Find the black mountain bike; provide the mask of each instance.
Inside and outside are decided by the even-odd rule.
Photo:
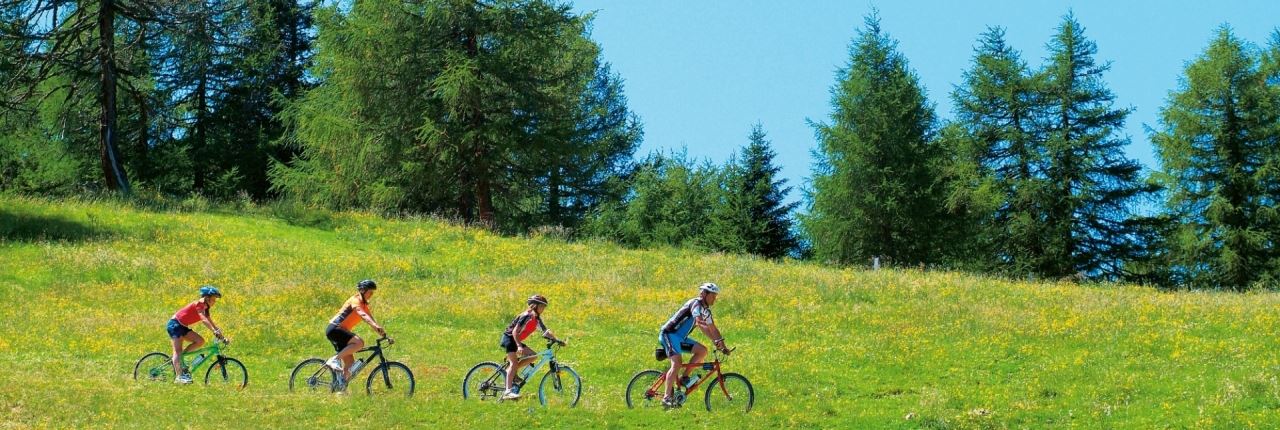
[[[350,380],[339,385],[339,373],[325,364],[325,360],[318,358],[309,358],[296,365],[290,377],[290,391],[315,392],[340,392],[346,389],[351,380],[356,380],[360,372],[376,361],[376,365],[366,381],[366,392],[370,395],[402,394],[409,397],[414,393],[415,383],[411,370],[401,363],[386,360],[383,354],[384,342],[389,346],[395,343],[392,339],[384,337],[377,340],[376,344],[356,352],[371,352],[364,360],[357,359],[352,365]]]

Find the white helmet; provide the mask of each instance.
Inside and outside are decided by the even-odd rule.
[[[720,287],[714,283],[708,282],[700,285],[699,288],[700,291],[703,291],[716,294],[720,293]]]

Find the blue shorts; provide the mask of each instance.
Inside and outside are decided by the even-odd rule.
[[[168,323],[166,329],[171,339],[174,338],[182,338],[193,330],[185,326],[180,323],[175,319],[171,319]]]
[[[660,333],[659,338],[659,343],[666,353],[668,357],[675,356],[685,353],[690,353],[696,345],[700,345],[699,343],[689,338],[678,333]]]

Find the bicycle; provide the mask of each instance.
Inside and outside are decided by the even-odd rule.
[[[229,342],[224,340],[216,340],[205,347],[189,352],[183,353],[180,358],[182,366],[188,373],[193,374],[205,364],[212,362],[204,377],[204,385],[223,384],[234,386],[238,383],[237,389],[242,389],[247,386],[248,376],[245,366],[238,360],[223,355],[223,349],[229,346]],[[175,378],[172,362],[170,356],[161,352],[151,352],[139,359],[135,365],[133,375],[134,379],[152,382],[172,382]],[[186,359],[189,355],[195,357],[188,367]],[[215,360],[208,360],[211,356]]]
[[[720,409],[730,410],[742,408],[744,412],[750,412],[754,402],[754,390],[750,382],[742,375],[735,373],[722,373],[721,368],[722,361],[720,351],[713,351],[713,360],[709,362],[686,364],[682,365],[682,370],[699,367],[706,372],[707,378],[702,378],[703,374],[693,374],[686,382],[676,385],[673,395],[675,407],[682,407],[689,395],[696,392],[705,381],[712,381],[705,393],[704,401],[707,410]],[[636,374],[628,384],[625,395],[626,404],[630,408],[646,408],[662,406],[662,401],[665,391],[666,371],[644,370]],[[737,348],[725,352],[725,358]]]
[[[387,342],[388,347],[394,343],[393,339],[382,337],[373,345],[360,350],[355,353],[371,352],[364,360],[358,359],[351,366],[350,378],[345,383],[339,384],[338,372],[327,366],[324,359],[316,358],[309,358],[297,364],[290,375],[289,391],[324,392],[340,392],[345,390],[351,380],[355,380],[361,371],[376,359],[379,363],[370,374],[366,382],[366,393],[371,396],[396,393],[403,390],[406,397],[410,397],[414,394],[415,384],[414,377],[410,369],[402,363],[386,360],[383,353],[383,342]]]
[[[533,357],[539,357],[539,361],[521,373],[523,378],[517,377],[513,383],[513,390],[519,391],[530,378],[545,365],[549,366],[547,372],[542,378],[538,386],[539,401],[544,406],[565,403],[570,407],[575,407],[580,399],[582,388],[580,376],[569,366],[559,363],[555,356],[556,347],[564,347],[566,343],[555,339],[547,338],[548,344],[546,349],[529,356],[520,357],[520,361]],[[494,362],[482,362],[470,369],[464,378],[462,389],[463,399],[477,398],[481,401],[495,399],[502,403],[505,387],[507,370],[509,363],[504,361],[501,365]]]

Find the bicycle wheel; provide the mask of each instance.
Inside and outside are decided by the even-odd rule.
[[[414,393],[415,383],[411,370],[406,366],[397,362],[384,362],[372,371],[367,379],[366,388],[368,396],[380,395],[401,394],[409,398]]]
[[[220,357],[206,372],[204,381],[205,385],[222,386],[238,389],[242,389],[247,386],[248,378],[247,370],[241,362],[233,358],[225,357]]]
[[[463,399],[495,400],[501,397],[505,388],[505,382],[506,374],[501,365],[493,362],[482,362],[469,370],[464,379],[462,389]]]
[[[658,408],[662,407],[662,400],[664,387],[660,386],[656,388],[652,389],[664,373],[656,370],[646,370],[638,373],[634,376],[628,384],[625,394],[625,400],[628,408]]]
[[[325,361],[318,358],[310,358],[299,363],[293,370],[290,377],[289,388],[291,392],[312,392],[329,393],[335,391],[337,375],[335,371],[325,365]]]
[[[726,373],[706,387],[705,402],[708,412],[713,410],[720,411],[724,410],[750,412],[754,402],[754,390],[749,381],[741,375],[734,373]]]
[[[545,374],[539,385],[539,399],[543,406],[551,406],[566,405],[570,407],[575,407],[580,399],[582,389],[580,376],[574,370],[567,366],[560,365],[557,372],[549,372]]]
[[[135,365],[133,376],[134,380],[150,382],[167,382],[172,383],[176,377],[170,357],[166,354],[158,352],[153,352],[143,356]]]

